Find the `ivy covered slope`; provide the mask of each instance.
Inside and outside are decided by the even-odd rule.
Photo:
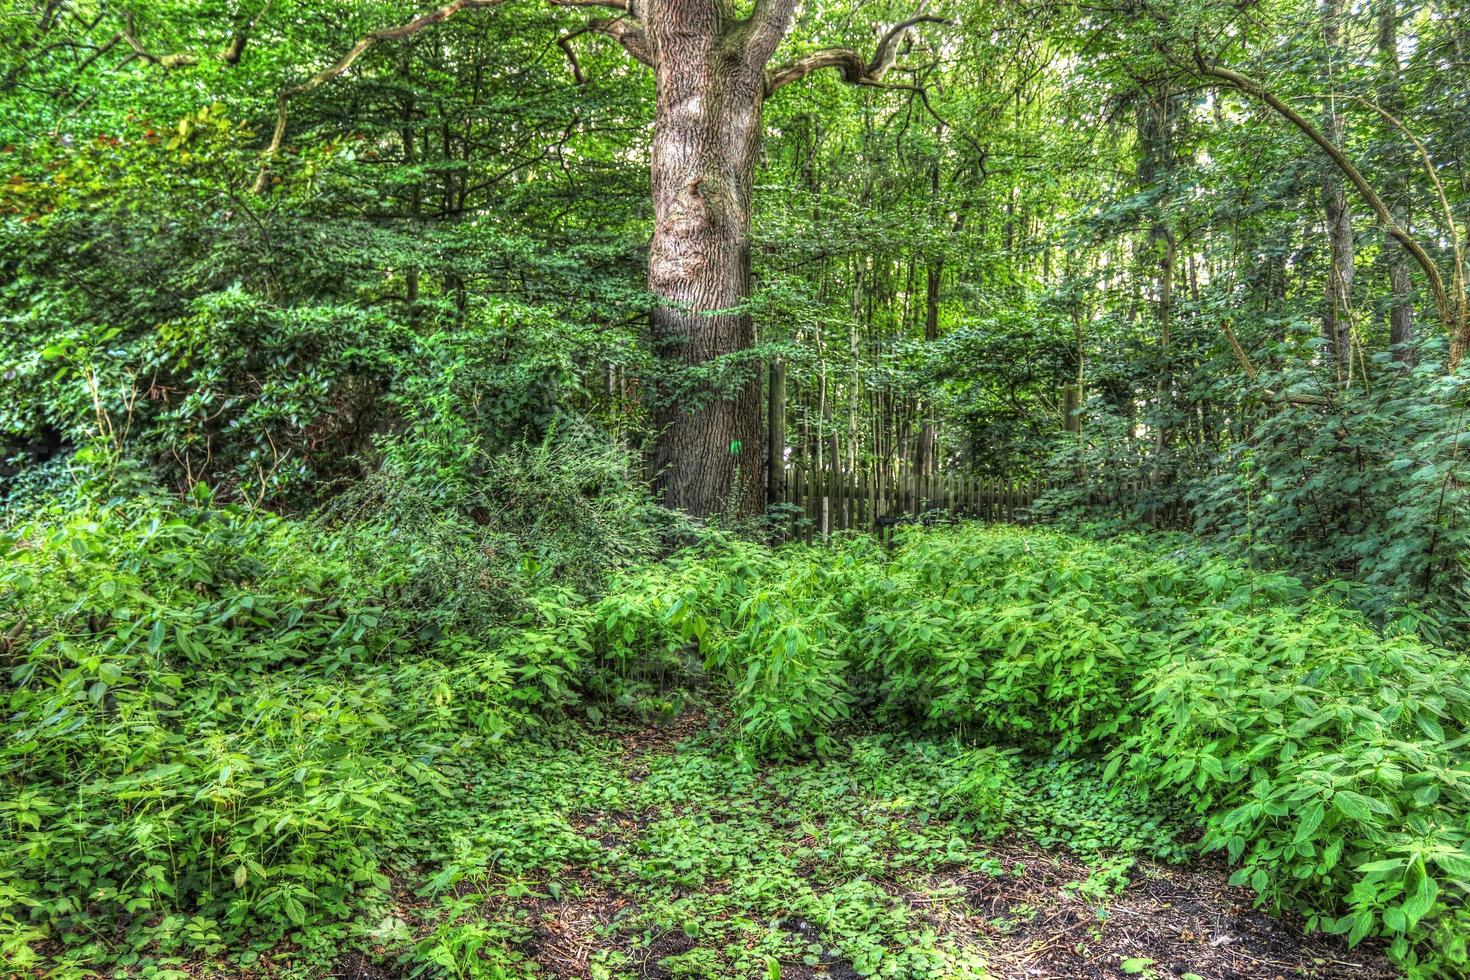
[[[197,500],[184,504],[128,500],[43,516],[6,533],[0,575],[7,705],[0,882],[6,970],[56,975],[261,970],[317,976],[351,948],[436,974],[491,977],[537,970],[537,938],[515,900],[603,890],[608,917],[595,964],[604,976],[652,975],[633,965],[670,959],[688,976],[791,975],[807,956],[870,976],[980,976],[993,949],[920,924],[872,883],[890,872],[996,869],[989,841],[1011,824],[1086,854],[1176,858],[1218,850],[1268,909],[1301,911],[1308,929],[1383,939],[1398,965],[1425,975],[1463,975],[1468,931],[1470,662],[1401,631],[1378,632],[1356,614],[1292,580],[1145,540],[1098,543],[1049,531],[962,526],[905,533],[891,551],[869,540],[775,550],[714,535],[664,562],[616,573],[601,598],[535,585],[505,613],[484,616],[423,589],[427,557],[365,524],[325,529]],[[599,730],[677,717],[690,697],[729,707],[696,755],[672,755],[689,800],[659,799],[647,772],[614,780],[619,752]],[[847,803],[819,804],[833,784],[858,786],[882,773],[897,822],[860,825],[792,866],[786,833],[720,822],[791,805],[798,839],[830,842]],[[779,780],[770,802],[732,788],[751,778]],[[787,867],[762,887],[749,869]],[[876,728],[902,734],[864,743],[857,735]],[[678,925],[681,949],[654,942]],[[607,834],[629,838],[608,857]]]

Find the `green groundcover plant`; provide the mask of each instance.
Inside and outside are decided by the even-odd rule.
[[[910,730],[1005,748],[1004,757],[983,749],[954,789],[993,830],[1018,816],[1006,799],[1027,777],[1017,758],[1048,766],[1088,765],[1102,801],[1156,797],[1159,807],[1194,814],[1204,851],[1220,851],[1269,908],[1302,910],[1309,928],[1386,940],[1396,962],[1421,975],[1465,973],[1470,819],[1470,663],[1399,628],[1378,632],[1355,613],[1283,575],[1257,573],[1171,541],[1093,541],[1049,531],[964,525],[902,533],[891,549],[866,538],[775,550],[716,534],[662,562],[615,573],[595,596],[535,586],[512,621],[469,622],[433,613],[395,571],[393,542],[213,505],[203,498],[184,504],[116,502],[17,526],[0,541],[6,739],[0,749],[0,908],[7,970],[127,964],[145,949],[193,957],[298,936],[304,922],[344,921],[382,899],[411,820],[449,796],[455,760],[490,758],[513,739],[555,739],[553,722],[570,714],[665,716],[677,710],[680,684],[712,681],[733,708],[738,757],[822,756],[852,727]]]
[[[1414,969],[1464,971],[1470,870],[1470,769],[1466,733],[1470,715],[1470,663],[1461,655],[1428,645],[1403,628],[1380,633],[1353,611],[1283,575],[1259,573],[1187,548],[1162,552],[1142,541],[1093,542],[1049,531],[968,526],[905,534],[890,554],[870,540],[854,538],[829,549],[791,548],[775,553],[730,541],[677,557],[664,568],[626,581],[620,593],[587,610],[596,649],[617,670],[695,642],[709,665],[726,679],[750,751],[780,756],[823,750],[836,724],[854,718],[978,737],[1040,753],[1100,755],[1110,786],[1169,798],[1193,810],[1204,827],[1203,850],[1226,852],[1236,884],[1249,884],[1269,908],[1300,908],[1309,928],[1386,939],[1397,962]]]

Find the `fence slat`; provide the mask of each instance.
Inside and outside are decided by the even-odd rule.
[[[958,518],[996,522],[1033,521],[1038,500],[1060,486],[1056,480],[1040,477],[981,476],[966,472],[944,471],[925,474],[903,465],[889,469],[877,462],[844,468],[839,460],[820,467],[814,460],[799,459],[789,462],[779,497],[804,524],[792,537],[810,544],[841,532],[879,533],[896,521],[921,519],[932,510]],[[1116,506],[1123,517],[1143,502],[1150,490],[1144,481],[1126,480],[1111,490],[1091,490],[1087,496],[1096,504]],[[1152,519],[1163,524],[1177,523],[1182,510],[1174,500],[1158,506]]]

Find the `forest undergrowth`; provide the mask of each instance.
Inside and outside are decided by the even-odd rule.
[[[0,567],[10,733],[0,756],[0,901],[5,969],[22,975],[597,976],[1104,976],[1464,975],[1470,664],[1417,638],[1409,614],[1380,628],[1286,575],[1257,572],[1166,539],[1091,540],[1047,530],[963,525],[906,531],[888,546],[865,538],[775,549],[713,533],[665,560],[623,568],[597,596],[546,585],[528,589],[508,614],[482,618],[423,587],[424,559],[398,540],[276,518],[199,499],[180,505],[125,498],[11,528]]]

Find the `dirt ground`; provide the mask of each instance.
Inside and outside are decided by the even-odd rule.
[[[1182,980],[1283,980],[1290,978],[1391,978],[1397,976],[1379,948],[1366,943],[1352,949],[1335,937],[1303,935],[1300,922],[1275,918],[1253,908],[1250,891],[1226,885],[1229,869],[1215,861],[1175,867],[1142,859],[1120,862],[1117,873],[1099,888],[1097,866],[1061,850],[1043,848],[1022,834],[983,843],[991,865],[986,869],[941,866],[924,874],[900,873],[879,862],[864,876],[908,911],[912,921],[979,963],[992,980],[1081,980],[1134,977]],[[536,974],[560,978],[592,978],[600,957],[616,952],[616,966],[601,976],[658,980],[714,974],[687,972],[690,953],[698,953],[701,940],[678,927],[647,928],[647,906],[634,885],[598,873],[595,867],[568,868],[556,898],[545,894],[484,906],[484,916],[512,918],[528,927],[529,937],[522,948]],[[721,722],[693,712],[672,724],[624,734],[612,778],[642,785],[676,752],[690,751],[689,742]],[[778,961],[781,980],[852,980],[863,975],[812,922],[794,914],[770,918],[771,926],[821,954]],[[611,854],[634,847],[660,818],[657,807],[589,811],[570,820],[572,827]],[[352,954],[340,960],[331,976],[349,980],[387,980],[406,975],[366,956]],[[707,800],[688,801],[684,809],[726,805],[716,785]],[[704,893],[718,894],[723,886],[716,881],[702,886]],[[831,879],[811,880],[812,889],[830,887]],[[771,977],[769,965],[751,980]]]

